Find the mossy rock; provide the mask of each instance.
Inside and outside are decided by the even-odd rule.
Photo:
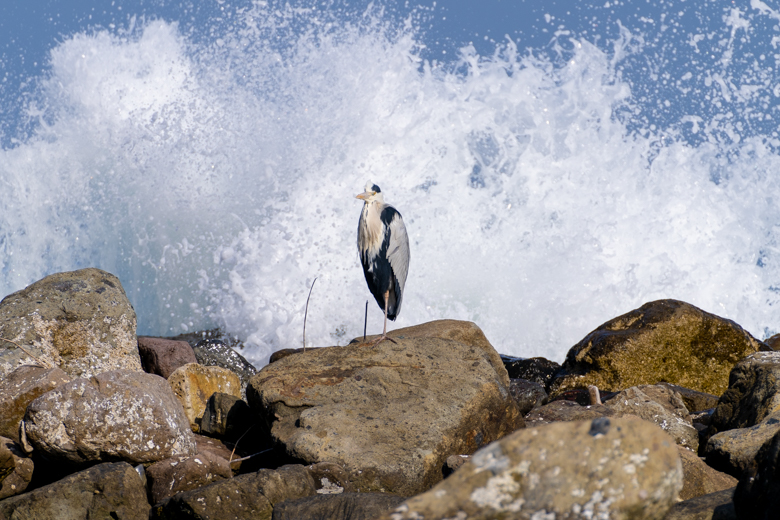
[[[569,350],[561,371],[550,386],[551,398],[568,389],[596,385],[600,390],[617,391],[637,385],[665,382],[720,396],[727,388],[731,369],[740,360],[753,352],[771,350],[767,345],[757,340],[733,321],[713,315],[685,302],[674,300],[657,300],[604,323]]]

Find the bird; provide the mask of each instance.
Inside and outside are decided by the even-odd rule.
[[[358,251],[368,287],[385,316],[383,334],[373,342],[377,344],[386,339],[396,343],[392,338],[387,337],[387,319],[394,321],[400,312],[410,259],[410,252],[407,231],[400,213],[392,206],[384,202],[384,198],[379,186],[370,181],[365,185],[364,192],[355,197],[364,201],[358,226],[357,241]]]

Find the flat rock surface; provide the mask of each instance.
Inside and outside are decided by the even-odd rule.
[[[71,377],[86,377],[105,371],[117,369],[141,370],[136,337],[136,315],[117,277],[100,269],[89,268],[76,271],[53,274],[17,292],[7,296],[0,303],[0,337],[13,341],[32,352],[35,357],[60,368]],[[17,346],[0,340],[0,378],[23,364],[37,363],[34,359]]]
[[[80,378],[64,384],[34,400],[29,406],[23,422],[27,441],[50,458],[78,465],[91,462],[124,460],[135,463],[151,462],[179,455],[195,454],[195,443],[186,415],[166,380],[158,376],[139,372],[117,370],[99,374],[88,379]]]
[[[674,503],[682,485],[683,474],[677,447],[672,439],[655,425],[634,417],[558,423],[522,429],[480,450],[454,474],[425,493],[408,499],[391,513],[380,517],[384,520],[475,519],[514,519],[535,520],[543,518],[587,519],[602,518],[633,520],[646,519],[660,520]]]
[[[273,437],[286,448],[288,454],[308,463],[327,461],[339,463],[348,471],[356,491],[383,491],[408,496],[426,489],[442,478],[442,467],[449,454],[467,454],[523,425],[522,418],[508,391],[508,378],[502,364],[502,374],[496,373],[492,355],[484,348],[438,338],[401,339],[398,335],[397,344],[385,341],[376,346],[354,345],[316,349],[286,357],[266,366],[251,379],[247,391],[248,403],[271,423]]]

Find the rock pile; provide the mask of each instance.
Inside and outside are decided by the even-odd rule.
[[[499,356],[476,324],[443,320],[390,332],[395,341],[279,352],[259,371],[219,338],[193,336],[186,341],[135,336],[135,315],[118,279],[101,270],[87,269],[48,277],[0,301],[0,518],[182,518],[365,519],[588,518],[691,520],[701,518],[773,518],[778,507],[780,435],[780,356],[734,323],[674,300],[652,302],[602,325],[571,349],[562,365],[542,358],[522,359]]]

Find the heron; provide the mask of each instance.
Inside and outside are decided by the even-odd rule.
[[[375,340],[376,344],[386,339],[395,342],[392,338],[387,338],[387,320],[395,320],[400,311],[405,283],[407,278],[410,255],[407,231],[400,213],[392,206],[385,203],[380,187],[370,181],[365,186],[365,191],[355,197],[364,201],[358,227],[357,241],[358,249],[367,285],[379,306],[384,312],[384,326],[382,335]]]

